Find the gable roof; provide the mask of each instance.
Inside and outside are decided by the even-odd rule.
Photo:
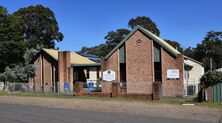
[[[194,59],[184,55],[185,56],[183,56],[185,60],[187,59],[194,62],[203,66],[204,64],[203,63],[198,61]]]
[[[86,57],[84,57],[74,52],[71,52],[71,64],[76,65],[83,65],[81,66],[86,65],[90,65],[97,64],[97,63],[93,61]],[[47,49],[43,48],[42,51],[43,51],[49,55],[54,59],[57,61],[58,61],[58,52],[60,51],[52,49]]]
[[[135,27],[121,42],[110,52],[105,56],[105,59],[109,58],[121,45],[122,47],[122,43],[123,45],[135,32],[139,30],[145,34],[145,35],[149,37],[161,46],[168,51],[173,55],[177,57],[177,55],[182,54],[179,51],[172,47],[172,46],[162,39],[149,31],[146,29],[138,25],[138,26]]]

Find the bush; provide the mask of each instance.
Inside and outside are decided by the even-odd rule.
[[[217,84],[217,83],[221,83],[222,81],[222,72],[214,71],[209,71],[205,73],[200,79],[200,84],[202,88],[206,88]]]

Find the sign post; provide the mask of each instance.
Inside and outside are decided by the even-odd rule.
[[[92,96],[92,93],[94,89],[94,84],[91,80],[88,86],[88,87],[90,91],[90,95]]]
[[[69,89],[69,83],[68,82],[64,82],[64,90],[66,93]]]

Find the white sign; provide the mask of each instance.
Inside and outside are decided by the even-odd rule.
[[[167,79],[179,79],[179,69],[167,69]]]
[[[111,70],[106,70],[108,71],[104,71],[103,74],[103,80],[107,81],[111,81],[115,80],[115,72]]]
[[[4,82],[0,82],[0,91],[3,91],[4,86]]]

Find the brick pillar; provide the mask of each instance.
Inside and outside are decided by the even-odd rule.
[[[175,87],[181,91],[175,93],[178,93],[176,95],[179,97],[184,97],[184,58],[183,54],[179,54],[177,58],[176,59],[176,63],[177,67],[179,70],[179,81]]]
[[[75,84],[75,88],[76,96],[82,96],[83,90],[83,83],[81,82],[76,82]]]
[[[60,85],[60,89],[59,87],[60,92],[64,92],[64,82],[68,82],[69,84],[69,91],[71,91],[72,93],[73,89],[73,68],[71,66],[71,53],[68,51],[59,51],[58,56],[58,77]]]
[[[161,83],[159,82],[154,82],[153,85],[153,98],[151,99],[156,100],[160,100],[161,96]]]
[[[113,84],[112,82],[112,97],[117,98],[119,95],[119,90],[120,86],[119,88],[119,83],[114,82]]]

